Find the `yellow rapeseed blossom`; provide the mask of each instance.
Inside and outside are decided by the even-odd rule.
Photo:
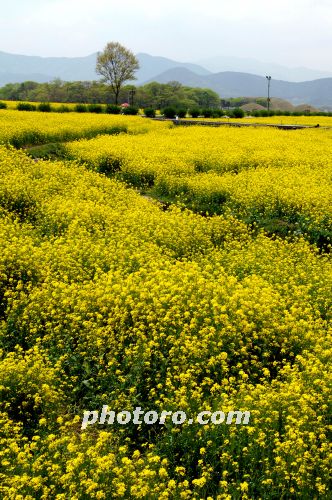
[[[1,407],[0,496],[5,499],[206,498],[319,498],[328,496],[332,456],[330,443],[332,266],[328,246],[319,243],[324,237],[328,242],[330,218],[329,131],[314,130],[289,135],[269,130],[219,130],[151,128],[140,134],[136,132],[68,144],[68,150],[77,161],[33,161],[22,151],[0,146],[0,385]],[[81,429],[83,411],[100,411],[103,405],[118,413],[140,407],[146,411],[183,411],[194,418],[200,411],[251,411],[248,425],[184,423],[180,425],[97,423]],[[165,208],[122,183],[126,180],[159,192],[182,200],[183,205]],[[270,236],[256,227],[265,217],[293,225],[291,238],[281,238],[270,228]],[[98,173],[101,160],[120,174],[111,179]],[[217,216],[207,207],[227,205]],[[205,217],[185,208],[186,204],[200,211],[205,206]],[[48,126],[34,113],[41,129]],[[18,138],[20,126],[9,133]]]

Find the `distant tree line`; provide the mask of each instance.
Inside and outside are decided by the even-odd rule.
[[[9,83],[0,89],[0,99],[5,100],[39,102],[78,103],[93,104],[98,103],[115,104],[114,97],[106,83],[95,81],[86,81],[66,82],[59,79],[46,83],[38,83],[31,81],[20,83]],[[217,93],[209,89],[185,87],[176,81],[165,84],[154,82],[141,86],[127,85],[121,88],[118,100],[119,103],[127,102],[141,108],[162,109],[168,107],[173,107],[177,109],[204,108],[217,109],[221,108],[221,101]]]
[[[167,117],[179,116],[181,118],[187,114],[193,117],[203,116],[207,118],[217,118],[224,115],[240,118],[246,114],[253,116],[293,115],[297,116],[306,114],[321,115],[331,115],[331,113],[308,110],[297,110],[290,103],[284,102],[290,106],[290,110],[284,109],[266,109],[267,102],[266,98],[256,98],[240,97],[225,99],[220,99],[219,95],[210,89],[184,86],[178,82],[174,81],[166,84],[152,82],[141,86],[127,85],[121,88],[118,98],[119,103],[129,103],[130,107],[125,112],[129,114],[136,114],[139,108],[144,110],[146,115],[153,117],[156,110],[162,110]],[[59,79],[46,83],[39,83],[31,81],[20,83],[10,83],[0,88],[0,108],[6,106],[2,101],[19,101],[18,108],[24,110],[55,111],[64,112],[72,110],[80,112],[102,112],[115,113],[124,112],[115,103],[115,98],[107,83],[96,81],[86,81],[66,82]],[[250,102],[257,104],[264,108],[248,111],[244,106]],[[53,108],[49,103],[62,103],[62,107]],[[75,108],[68,108],[67,103],[76,103]],[[279,104],[276,99],[275,107]],[[42,103],[34,105],[28,103]]]

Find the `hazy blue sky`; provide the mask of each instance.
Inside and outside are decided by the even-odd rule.
[[[193,61],[212,56],[225,55],[254,58],[291,66],[304,66],[332,71],[332,0],[140,0],[0,0],[0,50],[13,53],[47,56],[83,56],[102,49],[108,41],[119,41],[135,52],[145,52],[185,61]]]

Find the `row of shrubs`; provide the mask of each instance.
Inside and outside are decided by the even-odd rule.
[[[86,112],[95,113],[101,113],[118,114],[122,113],[128,115],[137,115],[139,110],[136,106],[129,106],[123,108],[119,106],[110,104],[109,105],[93,104],[78,104],[70,107],[66,105],[57,106],[53,106],[49,103],[42,103],[36,104],[25,102],[19,102],[16,107],[17,110],[24,111],[58,112],[60,113],[69,112],[73,111],[82,113]],[[0,109],[6,109],[8,105],[4,102],[0,102]]]
[[[276,116],[332,116],[332,112],[319,112],[311,113],[304,111],[268,110],[256,110],[249,112],[250,111],[245,112],[242,108],[235,108],[227,110],[215,109],[193,109],[188,111],[184,109],[176,109],[171,107],[163,109],[163,115],[167,118],[174,118],[177,116],[180,118],[184,118],[188,116],[194,118],[202,117],[207,118],[217,118],[225,116],[232,118],[241,118],[245,116],[263,117]],[[144,111],[147,116],[155,116],[155,110],[150,108]]]
[[[137,115],[139,110],[136,106],[121,107],[113,104],[104,105],[100,104],[84,104],[80,103],[70,107],[66,105],[53,106],[49,103],[41,103],[37,104],[25,102],[19,102],[16,107],[16,110],[25,111],[57,112],[61,113],[73,111],[81,113],[87,112],[94,113],[101,113],[118,114],[122,113],[126,115]],[[225,112],[219,109],[190,109],[190,110],[168,107],[162,110],[162,115],[167,118],[174,118],[177,116],[180,118],[184,118],[188,115],[194,118],[200,117],[209,118],[218,118],[224,116]],[[228,116],[240,117],[244,116],[244,111],[238,108],[229,112]],[[146,117],[154,118],[156,115],[156,110],[152,108],[147,108],[143,110]],[[0,109],[8,108],[6,102],[0,102]]]
[[[121,107],[116,105],[110,104],[104,106],[100,104],[76,104],[74,110],[77,112],[83,113],[84,112],[100,113],[117,114],[133,115],[137,115],[139,111],[139,108],[135,106]]]
[[[188,110],[184,109],[176,109],[172,107],[167,107],[161,112],[165,118],[175,118],[176,116],[179,118],[184,118],[188,116],[194,118],[202,117],[207,118],[218,118],[222,117],[226,115],[226,111],[219,109],[213,109],[209,108],[203,109],[199,109],[197,108]],[[239,108],[236,108],[227,112],[227,116],[237,118],[242,118],[245,114],[243,110]],[[149,117],[155,117],[155,109],[149,108],[144,110],[145,115]]]
[[[257,117],[281,116],[328,116],[332,117],[332,112],[323,112],[325,111],[311,113],[307,111],[302,111],[296,110],[298,111],[278,110],[268,110],[264,109],[262,110],[255,110],[251,112],[247,112],[252,116]]]
[[[323,112],[309,113],[305,111],[267,110],[255,110],[246,112],[241,108],[236,108],[227,110],[206,108],[202,109],[195,108],[187,110],[170,107],[167,107],[160,113],[166,118],[174,119],[175,117],[182,118],[190,117],[195,118],[201,117],[208,118],[220,118],[224,116],[235,118],[241,118],[246,115],[250,115],[256,117],[283,116],[301,116],[305,115],[328,116],[332,116],[332,112]],[[122,107],[117,105],[111,104],[104,105],[100,104],[84,104],[80,103],[70,107],[64,104],[57,106],[52,106],[49,102],[36,104],[25,102],[19,102],[16,107],[17,110],[26,111],[57,112],[62,113],[74,111],[81,113],[87,112],[92,113],[100,113],[134,115],[138,115],[139,108],[135,106]],[[154,118],[156,115],[156,110],[152,107],[143,109],[146,117]],[[7,109],[7,103],[0,101],[0,109]]]

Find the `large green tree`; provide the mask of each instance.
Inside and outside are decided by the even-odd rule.
[[[132,52],[117,42],[109,42],[106,46],[103,52],[99,53],[97,57],[96,72],[102,76],[105,82],[108,82],[113,91],[116,105],[118,103],[119,97],[122,86],[126,81],[135,80],[135,73],[139,68],[139,62]]]

